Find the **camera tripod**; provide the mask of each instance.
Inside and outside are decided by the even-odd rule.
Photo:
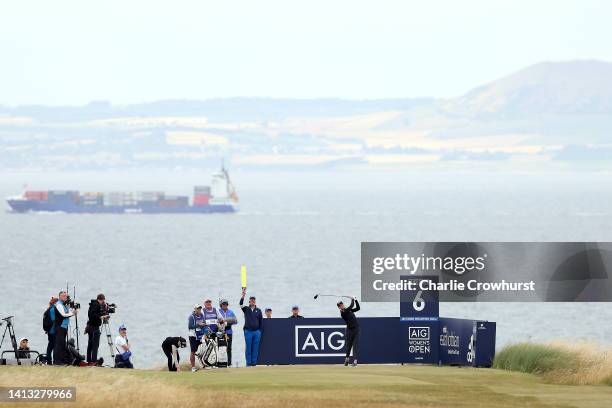
[[[2,347],[5,337],[8,331],[12,345],[13,351],[18,363],[19,363],[19,356],[16,336],[15,337],[14,327],[12,323],[13,316],[9,316],[1,320],[6,322],[6,326],[1,340],[0,341],[0,352]]]
[[[111,358],[115,358],[114,344],[113,342],[111,333],[108,321],[108,319],[104,319],[106,320],[103,320],[103,325],[106,338],[110,351]]]

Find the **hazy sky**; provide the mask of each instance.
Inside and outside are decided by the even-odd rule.
[[[459,95],[476,86],[540,61],[591,58],[612,61],[612,1],[521,1],[517,0],[459,1],[383,1],[296,1],[236,0],[214,1],[104,1],[20,0],[0,3],[0,103],[12,105],[30,103],[59,104],[82,104],[92,100],[106,100],[120,104],[171,98],[199,99],[235,96],[377,98],[427,96],[446,97]]]

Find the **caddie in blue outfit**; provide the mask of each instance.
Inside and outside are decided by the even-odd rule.
[[[202,305],[196,304],[194,307],[194,311],[189,315],[188,320],[189,339],[190,347],[190,361],[193,372],[197,371],[195,364],[195,355],[203,337],[206,325],[204,316],[202,312]]]

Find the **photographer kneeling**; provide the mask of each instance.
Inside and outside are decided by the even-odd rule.
[[[85,356],[81,355],[76,348],[74,338],[70,338],[67,343],[67,354],[68,364],[74,366],[80,366],[83,361],[85,360]]]
[[[95,364],[97,360],[97,356],[99,347],[100,335],[101,334],[100,327],[104,321],[109,318],[108,310],[108,306],[105,302],[105,298],[104,294],[98,294],[96,299],[92,299],[89,305],[87,326],[86,324],[85,332],[88,336],[87,354],[86,359],[89,364]]]
[[[29,339],[25,338],[20,339],[17,355],[17,358],[22,359],[28,359],[30,358],[30,354]]]
[[[117,351],[117,355],[115,357],[115,368],[133,368],[130,358],[132,354],[130,350],[129,342],[127,336],[127,331],[126,326],[122,324],[119,328],[119,334],[116,338],[114,343]]]
[[[78,312],[78,304],[72,303],[70,302],[67,291],[59,291],[58,300],[55,304],[56,310],[56,314],[54,322],[55,334],[55,346],[53,350],[53,359],[54,365],[64,365],[68,364],[67,351],[67,346],[66,342],[69,323],[69,318],[76,315]],[[75,306],[70,308],[69,305]]]

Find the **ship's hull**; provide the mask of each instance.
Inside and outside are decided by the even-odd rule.
[[[118,214],[133,213],[156,214],[194,214],[217,213],[231,213],[237,210],[232,204],[213,204],[198,206],[167,207],[156,205],[113,206],[90,206],[73,203],[54,203],[42,201],[18,199],[9,199],[7,201],[12,210],[19,213],[36,212],[57,212],[68,213],[91,214]]]

